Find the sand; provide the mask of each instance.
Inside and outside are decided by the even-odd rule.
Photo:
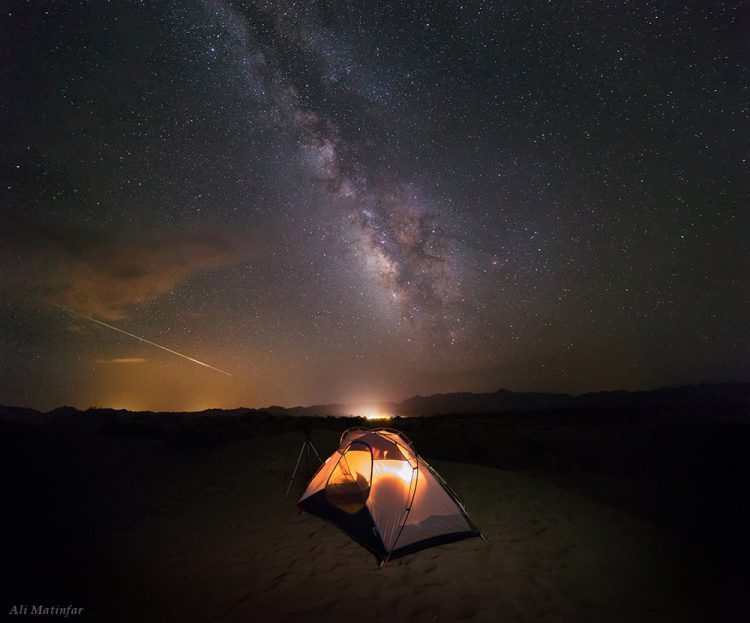
[[[433,464],[457,492],[488,541],[475,538],[429,549],[394,561],[380,570],[371,554],[323,520],[297,511],[292,499],[283,500],[286,481],[301,443],[301,434],[287,434],[226,444],[192,455],[162,456],[156,446],[149,451],[157,459],[112,458],[113,449],[98,449],[116,464],[132,463],[132,471],[104,474],[112,489],[82,496],[76,511],[91,522],[90,531],[98,535],[97,553],[85,564],[95,578],[89,592],[79,591],[91,618],[109,621],[491,621],[659,621],[697,620],[698,602],[680,572],[686,565],[678,548],[654,525],[566,491],[531,475],[437,460]],[[324,455],[336,447],[336,434],[314,431],[315,443]],[[125,454],[143,452],[137,440],[129,444]],[[85,574],[85,568],[71,560],[71,572]],[[76,589],[65,594],[76,606]],[[293,490],[300,493],[304,483],[299,479]]]

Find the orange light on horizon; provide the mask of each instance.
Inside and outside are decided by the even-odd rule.
[[[392,415],[386,412],[376,408],[370,408],[372,409],[367,409],[361,412],[359,416],[364,418],[367,420],[388,420],[392,419]]]

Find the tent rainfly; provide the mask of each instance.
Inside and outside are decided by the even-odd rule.
[[[431,466],[415,452],[411,441],[400,431],[383,429],[350,429],[342,435],[340,446],[315,473],[297,504],[300,509],[320,517],[334,524],[375,555],[382,567],[389,560],[424,548],[465,538],[481,535],[455,494]]]

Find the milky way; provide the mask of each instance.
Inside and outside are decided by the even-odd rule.
[[[235,43],[234,62],[246,70],[244,77],[250,89],[266,107],[270,119],[286,131],[292,132],[298,142],[300,163],[318,183],[347,230],[354,250],[364,256],[366,268],[383,288],[383,295],[396,304],[404,318],[416,323],[426,323],[447,327],[454,342],[458,333],[453,325],[454,305],[460,298],[456,268],[437,215],[419,196],[419,189],[394,181],[383,181],[359,161],[361,137],[344,138],[338,125],[318,112],[303,105],[294,84],[283,78],[283,69],[274,49],[262,45],[247,27],[248,18],[223,2],[211,2],[206,7],[220,17]],[[364,70],[321,41],[321,32],[311,32],[292,18],[292,26],[287,19],[295,9],[272,3],[258,10],[275,28],[275,41],[281,40],[323,68],[323,87],[339,81],[340,72],[363,74]]]

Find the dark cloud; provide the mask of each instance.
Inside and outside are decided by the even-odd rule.
[[[196,273],[224,268],[247,261],[258,252],[258,244],[242,243],[225,234],[210,233],[192,234],[179,233],[158,236],[154,234],[123,234],[117,235],[79,230],[69,231],[57,229],[44,232],[45,244],[37,247],[30,269],[37,290],[47,302],[63,306],[84,314],[108,320],[122,319],[131,308],[148,303],[180,287]]]

